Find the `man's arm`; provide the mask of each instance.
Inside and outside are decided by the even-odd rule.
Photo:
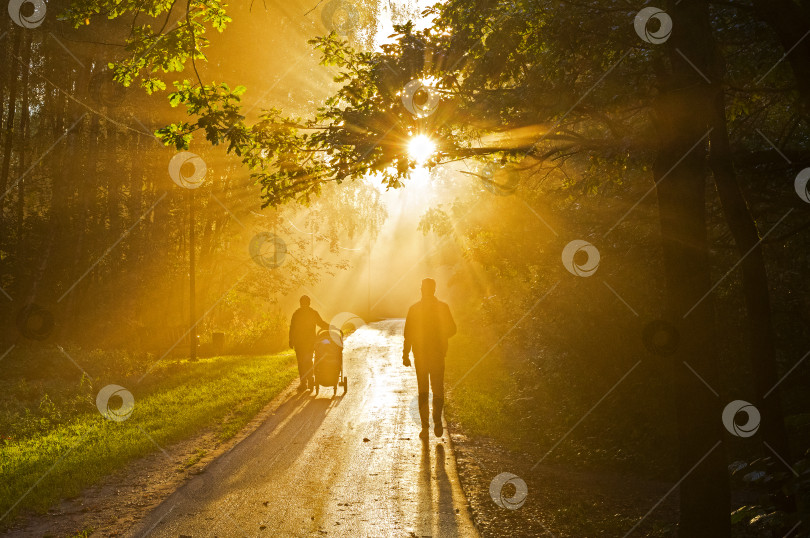
[[[450,310],[448,305],[445,304],[445,327],[447,332],[446,337],[449,338],[453,336],[457,333],[457,328]]]
[[[411,339],[412,327],[413,327],[412,314],[410,308],[406,318],[404,330],[403,366],[410,367],[411,365],[409,356],[412,346]]]
[[[328,322],[324,321],[320,315],[317,311],[313,311],[315,312],[316,320],[316,325],[320,327],[325,330],[329,330],[330,329],[330,325]]]

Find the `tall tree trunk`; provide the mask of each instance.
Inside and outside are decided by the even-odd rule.
[[[13,28],[13,43],[10,54],[9,71],[8,111],[5,128],[5,135],[2,166],[0,170],[0,196],[4,196],[9,186],[9,173],[13,147],[15,115],[17,103],[18,73],[20,69],[19,57],[23,32],[21,28]],[[0,201],[0,227],[3,227],[4,215],[3,208],[7,197],[3,197]]]
[[[98,159],[100,140],[100,120],[98,115],[94,114],[90,116],[87,134],[84,137],[84,159],[76,158],[69,168],[69,174],[65,181],[78,192],[77,209],[79,216],[77,223],[81,228],[76,241],[69,276],[71,282],[75,281],[106,249],[104,228],[103,203],[100,199],[101,193],[98,177]],[[87,294],[86,290],[94,288],[92,281],[99,281],[106,264],[99,264],[68,296],[64,309],[69,320],[80,321],[85,311],[82,305]],[[82,139],[81,128],[77,126],[75,130],[77,139]],[[72,137],[69,142],[74,142]]]
[[[722,538],[730,535],[729,508],[729,486],[724,453],[721,444],[721,403],[686,366],[684,361],[711,385],[717,386],[718,366],[713,301],[709,291],[712,285],[708,249],[705,190],[707,174],[706,161],[707,114],[711,105],[711,95],[707,84],[681,54],[698,67],[707,65],[706,49],[710,36],[707,1],[698,0],[686,2],[671,2],[669,10],[676,30],[667,44],[673,74],[656,104],[656,114],[662,144],[653,170],[656,178],[663,245],[669,316],[679,324],[681,343],[670,364],[674,384],[679,438],[680,498],[680,536]]]
[[[30,61],[32,41],[30,33],[26,33],[24,49],[22,77],[22,97],[18,159],[18,177],[26,172],[26,158],[29,124],[30,115],[29,100],[30,91],[28,87],[30,79]],[[26,260],[24,233],[25,203],[25,184],[26,178],[22,178],[18,185],[16,211],[16,224],[15,277],[15,286],[19,293],[23,292],[22,274],[25,274]]]
[[[764,255],[757,226],[739,185],[732,160],[726,113],[725,95],[722,89],[724,71],[719,54],[715,54],[715,68],[711,76],[714,87],[714,105],[710,115],[712,128],[710,157],[709,161],[726,221],[734,238],[739,257],[743,260],[741,264],[743,293],[746,302],[750,355],[757,394],[750,398],[762,415],[761,428],[762,437],[780,456],[790,461],[790,451],[779,394],[777,390],[765,397],[777,383],[778,377],[776,358],[776,338],[772,316],[769,286]]]
[[[58,238],[65,239],[68,229],[66,225],[67,219],[62,222],[63,209],[60,205],[60,201],[64,200],[67,189],[65,182],[59,180],[59,173],[66,159],[67,151],[57,146],[54,150],[55,154],[50,161],[50,177],[58,179],[52,180],[52,194],[48,209],[48,232],[42,237],[43,243],[36,251],[40,256],[39,263],[31,279],[24,301],[26,305],[36,302],[38,296],[44,286],[45,276]],[[65,129],[70,125],[65,123],[65,109],[68,99],[62,94],[55,91],[50,92],[52,107],[50,111],[53,118],[53,125],[52,136],[54,140],[63,134]]]
[[[0,110],[0,127],[2,126],[8,109],[6,98],[6,92],[9,80],[8,72],[11,70],[4,69],[0,71],[0,103],[2,107]],[[0,40],[0,62],[5,66],[11,65],[11,58],[9,55],[10,44],[9,46],[9,39],[4,38]],[[0,29],[0,35],[8,33],[12,29],[11,26],[14,23],[8,17]],[[3,137],[0,129],[0,142],[3,142]]]
[[[119,141],[125,140],[125,136],[118,133],[118,127],[106,122],[105,129],[99,135],[98,143],[104,142],[103,148],[107,148],[107,156],[103,167],[98,167],[99,171],[103,168],[106,181],[107,202],[106,206],[109,222],[110,235],[115,241],[129,225],[122,222],[120,210],[120,199],[123,175],[118,165],[115,155]]]

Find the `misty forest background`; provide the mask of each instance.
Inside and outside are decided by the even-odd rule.
[[[194,139],[190,147],[208,166],[206,182],[192,193],[175,185],[166,170],[175,150],[153,136],[166,125],[186,120],[183,107],[172,107],[163,89],[149,95],[135,84],[123,89],[106,64],[129,57],[122,45],[133,21],[100,17],[76,29],[56,18],[70,3],[52,0],[43,26],[26,31],[4,16],[0,33],[0,262],[2,363],[0,429],[5,444],[35,436],[94,408],[95,390],[107,383],[136,379],[154,360],[181,361],[187,358],[189,313],[189,226],[195,227],[196,297],[200,354],[265,354],[286,349],[287,320],[301,293],[312,294],[325,319],[347,310],[367,320],[403,316],[426,272],[439,279],[439,296],[450,303],[461,331],[450,347],[450,415],[468,434],[491,437],[514,451],[543,455],[639,360],[638,369],[557,448],[549,459],[674,481],[683,474],[685,453],[702,455],[706,447],[684,447],[684,412],[684,390],[717,409],[737,398],[757,403],[764,417],[761,435],[800,471],[810,442],[809,368],[801,363],[767,400],[763,391],[798,363],[810,346],[810,220],[807,203],[794,192],[793,178],[810,163],[809,85],[806,41],[769,72],[810,24],[810,2],[796,1],[712,3],[705,10],[682,8],[711,39],[694,30],[679,44],[701,71],[639,40],[631,25],[635,10],[621,3],[516,2],[518,16],[503,18],[504,4],[448,1],[435,13],[441,23],[430,33],[399,25],[400,39],[350,75],[349,82],[378,82],[382,62],[402,71],[392,84],[396,88],[423,70],[455,69],[454,80],[441,79],[450,101],[429,127],[447,159],[417,191],[387,190],[372,178],[321,182],[309,205],[270,199],[266,189],[225,145]],[[342,69],[340,46],[315,48],[308,40],[331,31],[310,1],[234,4],[226,31],[208,33],[207,61],[196,63],[201,77],[243,86],[246,117],[274,107],[290,118],[309,117],[347,82],[332,80]],[[794,476],[762,444],[726,437],[723,469],[733,462],[732,488],[753,494],[746,513],[733,523],[749,527],[754,515],[768,514],[775,530],[808,510],[808,475]],[[680,325],[670,309],[676,261],[687,274],[697,268],[662,236],[662,206],[676,222],[680,211],[674,199],[705,207],[706,259],[713,283],[724,277],[693,323],[712,328],[710,340],[691,340],[696,325]],[[694,152],[703,182],[688,191],[648,192],[706,129],[671,119],[688,107],[712,127],[709,152]],[[359,22],[344,38],[357,50],[373,50],[382,10],[397,25],[414,18],[414,7],[366,1],[356,9]],[[601,264],[593,278],[575,278],[561,264],[561,250],[572,239],[587,239],[599,249]],[[278,269],[263,267],[250,258],[249,241],[261,232],[275,233],[287,242],[287,255]],[[666,343],[655,342],[656,320],[669,320],[686,348],[672,358]],[[701,353],[689,354],[707,341],[716,345],[715,375],[701,369]],[[628,50],[629,54],[569,116],[564,114]],[[685,102],[657,103],[679,84],[692,89]],[[483,171],[493,162],[505,167],[494,188]],[[458,61],[494,20],[500,21],[484,43]],[[61,348],[93,375],[80,378]],[[685,360],[705,377],[717,397],[681,363]],[[557,129],[541,148],[533,143],[551,125]],[[214,349],[214,332],[225,333],[224,347]],[[466,370],[498,343],[469,377]],[[476,151],[462,151],[460,140],[475,141]],[[191,75],[159,74],[167,83]],[[700,228],[676,242],[700,236]],[[678,128],[698,134],[680,138]]]

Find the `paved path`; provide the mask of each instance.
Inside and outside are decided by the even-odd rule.
[[[331,388],[323,388],[317,398],[307,393],[291,397],[249,437],[209,465],[206,471],[188,482],[146,517],[133,535],[180,537],[282,536],[423,537],[477,536],[458,480],[453,453],[446,439],[432,438],[426,445],[418,439],[419,427],[412,416],[416,391],[415,372],[401,366],[402,320],[389,320],[363,327],[348,338],[344,352],[344,365],[349,384],[346,396],[340,387],[336,398]]]

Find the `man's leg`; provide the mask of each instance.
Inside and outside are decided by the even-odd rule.
[[[295,349],[298,366],[300,381],[299,389],[300,387],[306,388],[309,378],[312,374],[313,358],[313,350],[302,347],[296,347]]]
[[[443,434],[442,417],[444,398],[444,357],[437,357],[432,360],[430,364],[430,383],[433,396],[433,410],[434,432],[438,438]]]
[[[303,361],[305,366],[304,372],[304,376],[306,380],[307,385],[310,389],[314,389],[314,348],[307,348],[305,351],[306,354]]]
[[[299,390],[305,388],[306,384],[305,371],[306,373],[305,367],[303,355],[304,355],[303,351],[300,347],[295,347],[295,350],[298,367],[300,381],[299,386]]]
[[[429,419],[430,415],[429,404],[429,371],[426,365],[415,358],[415,366],[417,378],[418,392],[418,403],[420,419],[423,432],[429,431]]]

